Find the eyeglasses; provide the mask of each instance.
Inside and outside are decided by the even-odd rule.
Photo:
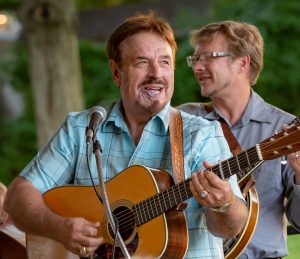
[[[189,67],[192,67],[199,61],[204,64],[210,63],[212,62],[214,58],[220,57],[224,57],[233,56],[233,53],[229,52],[205,52],[197,55],[193,55],[186,57],[186,60]]]

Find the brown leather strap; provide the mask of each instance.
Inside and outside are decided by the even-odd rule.
[[[225,137],[227,141],[229,146],[232,153],[236,155],[237,154],[243,151],[240,145],[233,134],[228,125],[224,120],[225,119],[219,118],[219,121],[221,124],[222,129]]]
[[[235,137],[232,132],[228,125],[223,118],[220,118],[218,119],[221,125],[223,131],[224,137],[225,137],[228,144],[232,153],[235,155],[236,155],[243,151],[240,145]],[[255,181],[253,177],[254,176],[252,176],[248,178],[241,183],[240,182],[240,187],[242,187],[243,195],[245,196],[248,192],[249,189],[254,185]],[[205,103],[204,106],[207,112],[211,112],[213,109],[212,103]],[[245,183],[246,181],[246,185]]]
[[[223,118],[220,118],[218,119],[222,127],[223,132],[226,139],[230,148],[231,152],[236,155],[237,154],[243,151],[240,145],[236,139],[228,125]],[[205,103],[204,106],[207,112],[211,112],[213,109],[213,107],[211,103]]]
[[[172,166],[173,172],[173,176],[175,183],[183,182],[184,178],[184,169],[183,148],[183,143],[182,124],[182,120],[181,115],[179,111],[172,107],[170,107],[169,128],[170,135],[171,149]]]

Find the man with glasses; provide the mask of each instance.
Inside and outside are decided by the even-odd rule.
[[[190,103],[182,105],[178,108],[195,115],[204,117],[209,120],[216,120],[223,119],[228,125],[231,131],[239,143],[242,149],[247,149],[262,141],[276,132],[281,131],[282,127],[293,120],[294,116],[283,111],[265,102],[252,88],[256,81],[263,67],[263,56],[264,42],[258,28],[250,24],[232,21],[209,24],[198,30],[192,31],[190,41],[194,49],[194,55],[187,57],[187,65],[191,67],[200,86],[202,96],[210,98],[212,102],[209,109],[206,105],[199,103]],[[300,159],[297,152],[288,156],[288,163],[282,163],[281,159],[266,161],[254,172],[255,186],[258,193],[260,209],[258,222],[252,239],[239,258],[280,258],[288,254],[285,234],[286,228],[284,217],[284,213],[292,225],[300,230]]]

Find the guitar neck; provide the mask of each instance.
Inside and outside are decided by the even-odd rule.
[[[136,222],[138,226],[139,226],[174,207],[191,197],[192,197],[192,192],[190,191],[189,184],[192,178],[189,178],[184,181],[180,183],[175,185],[170,188],[147,199],[135,205],[133,209],[136,218]],[[226,180],[235,174],[239,174],[238,179],[247,176],[244,174],[250,174],[249,170],[244,170],[252,167],[258,162],[262,160],[259,150],[259,146],[257,145],[245,151],[226,160],[220,162],[212,167],[208,169],[217,175],[222,179]]]

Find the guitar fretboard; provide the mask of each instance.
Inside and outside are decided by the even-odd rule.
[[[134,211],[137,227],[174,207],[186,200],[192,196],[189,186],[189,182],[192,180],[189,178],[184,181],[175,185],[170,188],[147,199],[137,204],[133,208],[133,213]],[[226,180],[232,176],[232,175],[240,173],[245,174],[247,168],[251,168],[258,162],[262,160],[259,155],[259,149],[258,145],[245,151],[226,160],[220,162],[212,167],[208,169],[223,179]],[[244,175],[239,175],[238,179],[244,177]]]

